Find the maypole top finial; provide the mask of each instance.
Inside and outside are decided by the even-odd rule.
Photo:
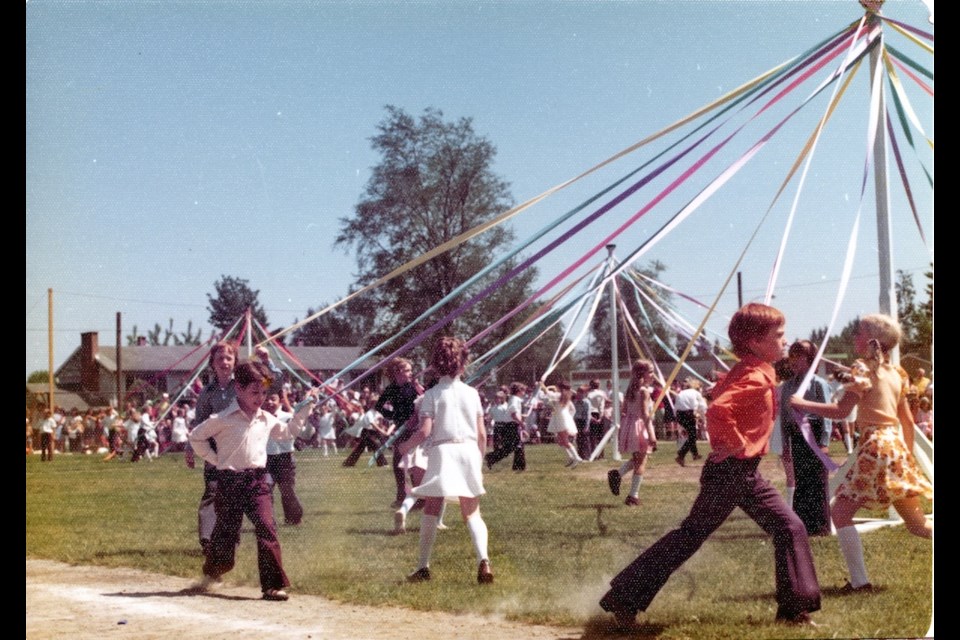
[[[882,7],[884,0],[859,0],[859,2],[864,9],[871,13],[878,13]]]

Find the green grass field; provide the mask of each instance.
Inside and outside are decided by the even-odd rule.
[[[614,463],[603,460],[569,471],[558,446],[528,446],[529,471],[515,475],[506,461],[484,478],[487,492],[480,505],[490,531],[490,554],[497,582],[488,588],[476,585],[474,554],[457,506],[450,504],[445,520],[451,529],[439,532],[432,560],[433,581],[411,586],[402,580],[416,565],[419,513],[410,514],[407,535],[391,536],[393,481],[389,468],[368,468],[366,455],[355,469],[341,467],[343,456],[324,458],[315,450],[298,453],[298,492],[307,514],[301,527],[280,527],[285,566],[296,593],[320,594],[337,601],[367,604],[387,603],[416,609],[497,614],[521,621],[585,627],[587,637],[606,637],[609,617],[596,606],[608,580],[638,553],[682,520],[696,495],[699,467],[678,468],[667,443],[651,460],[641,494],[641,507],[629,508],[607,491],[605,473]],[[760,529],[738,510],[687,564],[676,573],[640,620],[646,636],[659,638],[920,637],[929,629],[932,612],[932,550],[930,542],[912,536],[900,525],[864,535],[866,562],[877,593],[844,597],[837,592],[847,576],[835,537],[811,539],[823,595],[823,609],[814,616],[818,628],[781,627],[772,623],[775,611],[772,545]],[[185,468],[180,454],[151,463],[101,462],[99,456],[59,456],[49,465],[30,455],[26,463],[26,556],[82,564],[131,567],[188,577],[199,575],[202,561],[196,540],[196,508],[202,489],[201,472]],[[257,585],[255,540],[246,522],[235,570],[225,577],[229,583]],[[780,488],[782,475],[771,457],[761,469]]]

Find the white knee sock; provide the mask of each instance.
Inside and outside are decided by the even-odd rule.
[[[400,506],[399,509],[404,515],[408,514],[410,510],[415,503],[417,499],[414,495],[408,495],[403,501]],[[440,516],[437,520],[442,520],[442,511]]]
[[[582,458],[579,455],[574,444],[569,442],[566,446],[567,451],[570,458],[579,462],[582,462]]]
[[[793,507],[793,501],[795,493],[795,486],[787,486],[785,492],[785,501],[789,507]]]
[[[488,538],[488,531],[484,521],[478,512],[472,515],[466,522],[469,533],[474,546],[478,562],[488,558],[488,552],[487,548]]]
[[[326,458],[329,454],[328,446],[326,442],[323,443],[323,444],[323,454]]]
[[[335,440],[332,444],[333,452],[335,455],[338,454],[338,450]]]
[[[855,527],[851,525],[837,530],[837,536],[839,544],[850,574],[850,583],[855,588],[861,587],[869,582],[866,571],[861,538]]]
[[[629,459],[620,466],[619,471],[620,475],[623,476],[630,472],[634,469],[634,464],[632,459]]]
[[[643,476],[635,473],[632,479],[631,488],[629,494],[630,497],[637,498],[639,494],[639,491]]]
[[[441,511],[437,517],[438,524],[438,528],[445,529],[447,528],[443,521],[445,515],[446,509],[446,501],[444,501],[441,507]]]
[[[844,433],[844,441],[847,451],[848,455],[853,453],[853,444],[851,435],[848,433]]]
[[[420,552],[418,569],[429,567],[429,563],[433,545],[436,537],[437,525],[438,520],[436,516],[425,515],[421,518],[420,527],[420,537],[419,542]]]

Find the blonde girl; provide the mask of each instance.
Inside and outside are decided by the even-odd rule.
[[[862,359],[854,362],[845,393],[838,403],[822,404],[793,397],[790,404],[799,410],[817,414],[829,419],[845,419],[856,406],[861,438],[853,454],[857,457],[836,492],[831,514],[841,549],[850,573],[850,580],[843,588],[843,592],[870,591],[874,588],[867,577],[860,536],[853,524],[853,517],[860,508],[895,507],[911,533],[924,538],[932,537],[932,525],[925,519],[919,497],[932,498],[932,487],[919,470],[913,458],[914,422],[907,399],[908,380],[906,372],[889,362],[889,353],[899,342],[901,335],[899,324],[887,315],[868,315],[860,320],[855,338],[855,348]]]

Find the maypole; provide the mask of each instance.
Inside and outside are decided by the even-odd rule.
[[[897,310],[892,253],[892,235],[889,211],[889,188],[887,174],[886,131],[885,126],[878,126],[874,142],[874,174],[878,244],[879,278],[879,311],[897,320]],[[870,52],[871,89],[875,81],[880,81],[879,94],[879,113],[886,114],[885,93],[881,77],[876,73],[881,61],[883,37],[881,32],[881,44]],[[860,4],[873,14],[870,19],[879,23],[878,15],[884,0],[860,0]],[[899,346],[890,353],[894,364],[899,363]]]
[[[619,440],[619,423],[620,411],[619,390],[618,331],[615,278],[611,277],[610,282],[610,321],[611,343],[611,389],[613,408],[611,417],[613,450],[613,460],[618,461],[622,460],[617,444]],[[608,274],[614,273],[615,264],[614,251],[617,245],[609,244],[605,247],[608,251],[608,262],[606,270]]]
[[[246,326],[246,343],[247,357],[248,359],[252,358],[253,353],[252,334],[253,329],[252,322],[252,307],[248,307],[245,314]]]
[[[52,415],[55,410],[55,392],[54,369],[54,342],[53,338],[54,334],[53,307],[53,289],[48,287],[48,386],[49,400],[48,407]]]
[[[886,138],[886,128],[881,124],[878,128],[874,140],[874,172],[879,272],[879,311],[897,320],[898,312],[894,288],[891,227],[889,213],[889,195],[887,173]],[[874,82],[880,82],[879,92],[879,114],[886,114],[885,93],[881,76],[877,75],[878,67],[881,63],[883,36],[882,31],[880,46],[874,48],[870,53],[870,81],[872,90]],[[873,14],[870,19],[879,23],[878,15],[884,0],[860,0],[860,4]],[[899,364],[900,349],[898,344],[891,351],[890,356],[893,364]],[[888,519],[895,522],[901,519],[892,504],[888,509]],[[882,29],[882,25],[878,24],[878,28]]]

